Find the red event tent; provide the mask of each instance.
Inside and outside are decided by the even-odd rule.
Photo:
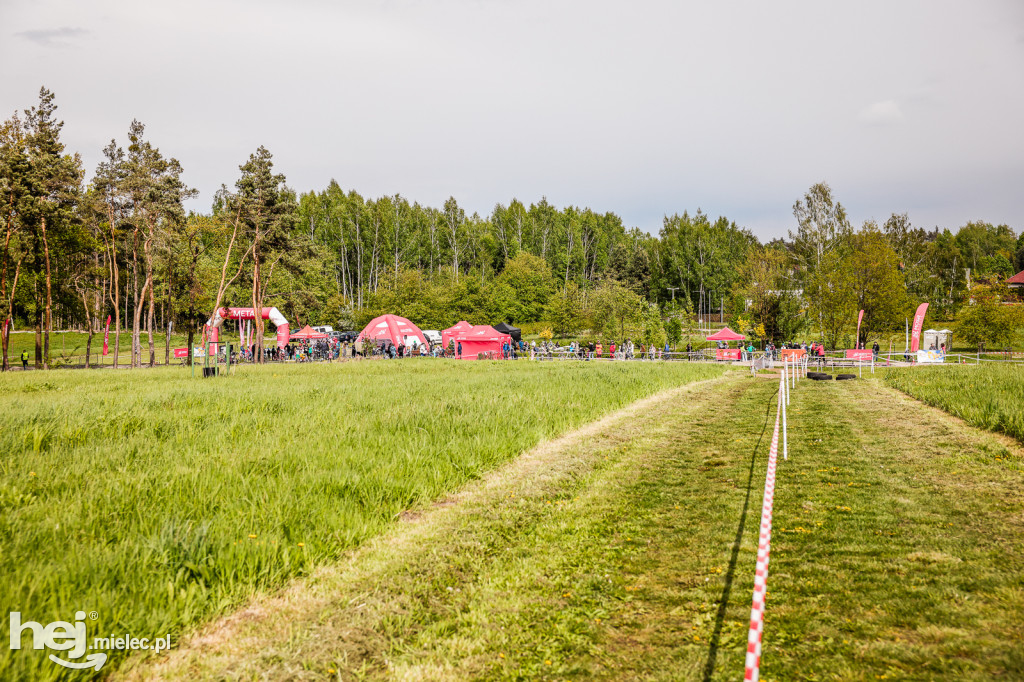
[[[421,330],[407,319],[396,315],[386,314],[372,320],[361,332],[357,340],[367,342],[378,342],[388,339],[395,345],[403,344],[407,346],[412,345],[414,340],[419,345],[426,345],[427,342]]]
[[[737,341],[744,340],[746,336],[738,334],[730,329],[729,327],[726,327],[716,333],[706,337],[707,340],[714,341]]]
[[[290,339],[294,340],[327,339],[327,334],[315,331],[308,325],[297,332],[290,335]]]
[[[442,331],[442,348],[447,348],[449,340],[456,334],[473,329],[474,326],[464,320],[457,323],[451,327]]]
[[[497,360],[501,358],[503,344],[512,342],[510,335],[500,333],[492,327],[485,325],[475,326],[467,325],[467,327],[453,332],[449,337],[455,342],[456,346],[461,343],[462,347],[462,360],[476,360],[479,353],[491,353]]]
[[[728,326],[719,331],[705,338],[710,341],[721,341],[725,342],[732,341],[741,341],[745,339],[745,336],[738,334],[730,329]],[[720,348],[716,350],[716,360],[741,360],[741,353],[740,349]]]

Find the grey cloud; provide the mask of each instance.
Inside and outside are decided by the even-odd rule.
[[[437,207],[452,195],[470,212],[488,213],[496,202],[548,200],[619,213],[627,224],[657,232],[663,215],[701,208],[749,227],[763,240],[782,235],[794,225],[790,206],[815,182],[827,181],[856,220],[908,211],[916,224],[955,227],[974,217],[1024,228],[1024,137],[1019,132],[1024,100],[1021,36],[1024,2],[963,3],[957,0],[863,0],[854,4],[801,0],[692,3],[664,0],[624,3],[613,0],[437,0],[333,1],[181,0],[173,5],[111,0],[0,0],[0,22],[9,38],[0,42],[0,113],[31,106],[41,83],[56,92],[67,148],[81,153],[87,170],[95,169],[107,140],[122,137],[133,117],[145,122],[152,142],[184,164],[187,182],[202,192],[188,207],[206,212],[216,188],[237,178],[238,166],[262,143],[274,153],[276,166],[298,191],[323,189],[330,178],[369,197],[395,193]],[[21,38],[42,45],[28,61]]]
[[[16,32],[14,35],[24,38],[32,42],[42,46],[65,46],[70,45],[73,40],[88,35],[89,31],[81,28],[69,27],[64,26],[54,29],[39,29]]]
[[[899,121],[904,118],[903,112],[896,101],[890,99],[873,103],[861,111],[860,116],[860,120],[870,125],[879,125],[891,123]]]

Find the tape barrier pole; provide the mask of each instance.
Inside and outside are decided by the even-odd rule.
[[[788,460],[788,448],[787,425],[787,408],[789,401],[789,390],[787,387],[786,394],[786,398],[782,404],[782,426],[783,452],[784,460]]]
[[[787,361],[784,367],[783,376],[785,391],[785,402],[784,407],[789,405],[790,395],[790,377],[791,369],[790,365],[793,363]],[[783,413],[785,416],[785,408]]]
[[[745,664],[745,681],[754,682],[758,681],[762,644],[766,591],[770,553],[773,502],[779,438],[780,422],[784,401],[782,399],[782,380],[780,380],[780,390],[774,430],[769,453],[769,459],[764,491],[752,605]]]

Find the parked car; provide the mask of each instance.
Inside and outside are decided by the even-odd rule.
[[[327,325],[316,326],[312,327],[313,330],[319,333],[324,333],[330,335],[334,331],[332,326]]]
[[[442,343],[442,336],[440,332],[436,330],[423,330],[423,335],[426,340],[433,346]]]
[[[338,334],[338,338],[341,342],[350,343],[354,342],[357,338],[360,332],[354,331],[342,331],[335,334]]]

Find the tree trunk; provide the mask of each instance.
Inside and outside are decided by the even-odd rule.
[[[113,368],[117,370],[118,366],[119,343],[121,328],[119,278],[119,268],[117,262],[116,237],[113,231],[113,218],[111,214],[110,221],[110,227],[111,231],[108,249],[109,269],[111,273],[111,283],[109,293],[109,299],[114,309],[115,327],[115,336],[113,362]]]
[[[38,280],[35,284],[36,294],[35,329],[35,361],[34,363],[35,369],[42,369],[43,363],[42,328],[42,324],[43,312],[39,301]]]
[[[81,292],[83,304],[83,308],[87,318],[88,332],[85,357],[85,368],[88,369],[90,365],[91,346],[93,337],[93,319],[88,300],[88,295],[85,291]]]
[[[45,269],[46,297],[43,360],[43,369],[49,369],[50,349],[49,337],[52,324],[52,300],[51,277],[51,270],[46,229],[46,220],[44,215],[41,219],[42,236],[44,249]]]
[[[260,287],[260,271],[259,250],[258,243],[254,245],[253,253],[254,255],[254,264],[252,286],[252,300],[254,315],[255,339],[255,346],[254,361],[257,363],[263,363],[263,338],[264,328],[262,316],[261,296]]]
[[[132,346],[132,360],[131,367],[134,368],[141,366],[141,344],[140,339],[141,333],[142,315],[144,308],[145,299],[147,292],[147,281],[144,285],[139,295],[135,297],[138,302],[133,311]]]
[[[363,286],[362,243],[358,215],[355,221],[356,233],[356,249],[357,271],[357,282],[358,300],[357,305],[359,309],[362,309],[363,297]]]
[[[2,371],[9,371],[9,336],[10,332],[8,322],[13,316],[13,301],[21,268],[24,257],[17,264],[15,270],[9,297],[5,297],[6,309],[6,313],[0,321],[3,325],[0,336],[2,348]]]
[[[148,279],[149,295],[149,301],[147,321],[148,348],[149,352],[149,363],[150,367],[155,367],[155,354],[153,332],[155,308],[155,300],[153,276],[151,271]]]

